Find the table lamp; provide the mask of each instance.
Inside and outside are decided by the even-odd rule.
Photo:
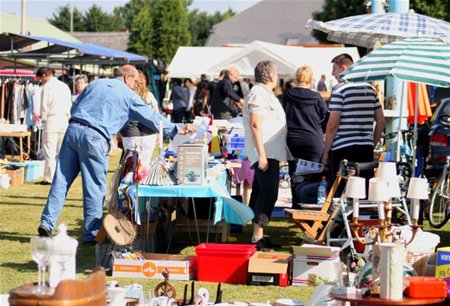
[[[376,202],[378,207],[378,212],[380,221],[385,219],[385,217],[384,202],[388,200],[389,196],[387,192],[388,188],[388,183],[385,179],[377,177],[369,179],[369,191],[368,200],[371,201]]]
[[[417,225],[419,217],[420,201],[422,199],[428,199],[428,184],[427,179],[423,178],[411,178],[408,190],[407,197],[411,199],[412,199],[413,207],[413,225]]]
[[[388,197],[388,201],[387,199],[385,207],[386,213],[386,223],[390,225],[392,216],[392,198],[397,198],[401,197],[400,185],[399,184],[399,179],[397,175],[396,164],[395,162],[380,162],[378,168],[376,177],[382,178],[387,181],[388,187],[387,191]]]
[[[388,183],[385,179],[378,177],[374,177],[369,180],[369,191],[368,200],[371,201],[376,202],[378,207],[379,223],[379,231],[381,242],[387,241],[388,231],[387,233],[387,228],[390,227],[390,224],[386,224],[385,211],[385,202],[389,200],[389,195],[387,191],[388,189]]]
[[[354,223],[358,223],[359,213],[359,200],[365,198],[366,194],[365,179],[361,177],[352,176],[348,178],[345,191],[345,196],[348,198],[352,198],[353,200],[353,221]]]

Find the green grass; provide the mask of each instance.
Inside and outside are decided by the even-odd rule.
[[[31,237],[37,235],[37,230],[50,187],[28,183],[24,185],[0,191],[0,294],[8,293],[12,289],[25,283],[37,280],[37,266],[31,259],[29,242]],[[70,235],[79,241],[79,246],[77,252],[77,271],[78,277],[84,277],[84,274],[94,267],[95,261],[95,247],[82,245],[82,229],[83,219],[82,200],[81,177],[78,177],[70,190],[58,223],[66,223]],[[314,288],[302,287],[288,287],[284,288],[273,286],[251,286],[222,284],[223,301],[242,301],[257,302],[274,301],[279,298],[288,297],[308,301]],[[282,251],[291,252],[289,245],[297,245],[301,243],[302,234],[295,225],[284,220],[280,219],[273,221],[267,233],[285,246]],[[160,280],[150,280],[108,277],[108,280],[117,279],[121,285],[136,283],[143,285],[146,293],[153,289]],[[251,236],[251,225],[246,225],[242,234],[233,234],[236,238],[238,243],[248,243]],[[174,250],[182,254],[195,254],[193,245],[179,244],[174,244]],[[204,282],[196,282],[196,288],[203,287],[208,288],[211,294],[211,299],[215,299],[217,284]],[[186,281],[171,281],[176,287],[179,297],[182,297],[185,284],[191,284]],[[110,177],[117,167],[119,160],[119,155],[112,157],[108,176]],[[186,236],[182,233],[175,233],[174,241],[184,240]],[[215,239],[212,234],[210,242]]]
[[[37,234],[41,214],[47,198],[49,187],[29,183],[24,185],[0,191],[0,293],[7,293],[11,289],[24,283],[38,280],[36,264],[31,260],[29,241],[31,237]],[[264,302],[268,300],[272,302],[279,298],[292,298],[308,302],[314,290],[314,287],[298,287],[292,286],[284,288],[272,286],[251,286],[222,284],[223,301],[233,301]],[[68,195],[62,214],[58,223],[64,223],[68,226],[69,234],[81,243],[83,218],[82,203],[81,178],[79,176],[74,183]],[[290,245],[299,245],[302,241],[302,234],[296,225],[284,219],[274,219],[265,232],[275,240],[284,246],[282,252],[291,252]],[[77,273],[80,278],[95,265],[95,247],[80,245],[77,252]],[[108,280],[115,279],[122,285],[137,283],[143,285],[146,292],[153,290],[154,286],[161,281],[153,280],[118,278],[108,277]],[[450,223],[443,228],[439,230],[431,230],[441,237],[441,246],[450,245]],[[251,235],[251,225],[246,225],[242,234],[234,234],[238,243],[248,243]],[[184,254],[196,254],[192,245],[176,244],[172,250]],[[196,282],[196,288],[205,287],[209,289],[211,294],[211,299],[215,299],[215,295],[217,284],[201,282]],[[191,282],[182,281],[171,281],[177,289],[179,298],[182,296],[184,285]],[[119,160],[119,155],[115,155],[111,160],[109,176],[116,170]],[[182,240],[186,237],[177,232],[173,240]],[[427,222],[423,229],[430,230]],[[211,236],[210,241],[214,240],[214,236]]]

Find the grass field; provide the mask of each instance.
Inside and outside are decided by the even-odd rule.
[[[47,198],[49,187],[29,183],[24,185],[6,190],[0,190],[0,294],[6,294],[11,289],[25,283],[37,280],[37,266],[31,259],[29,242],[31,237],[36,236],[41,214]],[[272,302],[279,298],[291,298],[308,302],[314,290],[314,287],[288,287],[284,288],[272,286],[263,287],[259,286],[229,285],[224,284],[222,288],[223,292],[223,301]],[[65,223],[68,227],[69,235],[77,239],[81,244],[82,238],[82,201],[81,178],[78,176],[69,193],[59,223]],[[266,232],[275,241],[284,245],[282,252],[291,252],[290,246],[302,243],[302,234],[296,225],[284,219],[274,219]],[[94,247],[79,244],[77,255],[77,272],[80,277],[94,267],[95,255]],[[140,283],[148,293],[159,281],[107,277],[108,280],[115,279],[122,285],[133,283]],[[438,231],[434,231],[441,237],[441,245],[450,245],[450,224]],[[238,243],[248,243],[251,235],[251,226],[246,224],[242,234],[235,234]],[[211,299],[215,298],[215,289],[217,284],[211,283],[197,282],[196,288],[203,287],[210,289]],[[118,164],[119,156],[115,155],[111,160],[109,176],[114,172]],[[186,254],[194,254],[193,245],[179,247],[179,253]],[[181,297],[184,285],[189,282],[178,281],[173,281]],[[425,230],[429,229],[429,225],[425,223]]]

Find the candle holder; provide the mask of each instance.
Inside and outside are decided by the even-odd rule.
[[[398,178],[396,174],[396,165],[392,162],[381,162],[379,166],[376,177],[369,180],[369,193],[368,200],[377,203],[379,216],[379,224],[372,227],[378,229],[378,231],[373,241],[369,242],[363,241],[359,235],[358,230],[362,226],[359,222],[359,206],[359,199],[364,197],[357,198],[358,203],[354,209],[353,219],[350,226],[357,240],[364,245],[374,245],[379,239],[381,243],[391,242],[393,237],[400,237],[401,233],[400,230],[392,228],[392,198],[397,198],[401,197],[401,193]],[[418,230],[421,226],[418,225],[419,204],[421,199],[428,199],[428,182],[424,179],[412,178],[407,197],[413,200],[413,221],[410,226],[412,230],[412,238],[404,244],[408,245],[414,240]],[[351,191],[345,196],[356,199],[353,193],[353,189],[354,181],[349,178],[347,188]]]
[[[413,221],[411,226],[413,230],[413,235],[411,239],[407,244],[407,245],[411,243],[414,239],[417,230],[421,227],[418,223],[420,207],[420,200],[424,199],[428,199],[428,184],[427,179],[423,178],[411,178],[409,185],[407,196],[409,198],[412,200],[412,211]]]

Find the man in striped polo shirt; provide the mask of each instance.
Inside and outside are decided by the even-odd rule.
[[[379,141],[385,126],[385,120],[381,106],[375,88],[369,84],[364,82],[352,83],[345,83],[338,76],[354,63],[351,56],[345,53],[337,56],[332,61],[333,67],[332,74],[340,83],[333,88],[329,104],[329,108],[330,114],[326,129],[325,144],[322,161],[325,165],[328,160],[331,165],[331,169],[332,179],[334,179],[339,169],[340,160],[346,159],[352,162],[368,162],[373,161],[373,153],[374,147]],[[368,178],[373,177],[373,171],[370,170],[365,172],[361,171],[360,176]]]

